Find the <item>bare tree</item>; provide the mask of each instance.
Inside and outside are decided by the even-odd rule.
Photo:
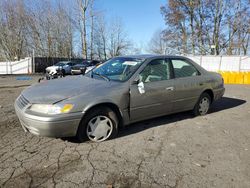
[[[182,45],[182,50],[193,54],[215,54],[217,55],[222,53],[235,54],[246,54],[249,41],[249,8],[247,0],[217,0],[213,1],[209,0],[199,0],[195,1],[191,0],[169,0],[166,6],[161,7],[161,11],[164,17],[167,27],[166,29],[167,33],[171,32],[180,36]]]
[[[2,1],[0,7],[1,14],[0,31],[1,29],[0,36],[0,47],[2,50],[5,59],[12,60],[16,59],[20,59],[24,54],[25,49],[24,48],[26,42],[26,38],[25,35],[27,31],[26,28],[27,24],[26,19],[26,13],[23,1]]]
[[[31,55],[32,51],[35,50],[36,56],[55,57],[62,57],[71,58],[77,54],[78,54],[85,58],[92,58],[107,59],[114,56],[126,53],[130,45],[130,41],[128,39],[121,22],[115,21],[117,22],[110,23],[106,21],[103,14],[100,14],[100,11],[95,10],[94,0],[78,0],[72,1],[71,7],[66,7],[70,4],[66,2],[58,0],[52,2],[48,0],[8,0],[0,2],[0,59],[7,59],[12,60]]]
[[[164,39],[162,30],[157,30],[153,35],[149,43],[148,44],[148,49],[149,47],[148,51],[151,53],[160,54],[164,54],[167,46],[165,45],[167,44]]]
[[[122,24],[121,20],[117,19],[112,22],[111,22],[109,30],[110,35],[109,36],[109,53],[110,57],[113,57],[121,55],[125,53],[131,47],[131,43],[128,38],[126,33],[123,28],[123,24]]]
[[[80,17],[79,22],[81,35],[82,47],[82,53],[83,57],[88,58],[88,54],[87,41],[87,28],[86,24],[87,20],[87,11],[89,7],[90,1],[88,0],[78,0],[78,4],[80,8],[81,12],[80,13]]]
[[[90,15],[91,21],[90,36],[90,58],[92,61],[94,54],[93,47],[94,31],[94,16],[95,18],[94,10],[93,5],[94,7],[94,1],[92,0],[90,4]]]
[[[95,38],[94,43],[95,49],[95,54],[97,54],[98,58],[101,59],[106,60],[113,57],[125,54],[129,51],[129,48],[133,46],[132,45],[130,41],[127,36],[127,35],[122,26],[122,22],[119,20],[115,20],[112,22],[108,24],[104,17],[105,16],[102,16],[98,18],[95,31]]]
[[[107,26],[106,22],[104,18],[104,16],[100,17],[98,17],[96,27],[95,31],[94,29],[95,35],[95,39],[93,41],[94,49],[96,54],[99,59],[107,60],[107,51],[108,39]]]

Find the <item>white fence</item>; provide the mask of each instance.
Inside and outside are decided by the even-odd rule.
[[[250,71],[250,56],[186,56],[191,59],[200,65],[204,68],[209,71],[235,71],[239,72]],[[0,74],[25,74],[32,73],[32,59],[33,58],[29,57],[19,61],[9,62],[0,62]]]
[[[241,72],[250,71],[250,56],[186,56],[191,59],[200,65],[204,68],[209,71],[232,71]]]
[[[32,73],[32,58],[28,57],[28,58],[23,59],[19,61],[9,62],[0,62],[0,74],[27,74]]]

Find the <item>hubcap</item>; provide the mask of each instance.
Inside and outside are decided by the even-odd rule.
[[[104,116],[97,116],[93,118],[88,122],[87,129],[87,135],[90,140],[97,142],[103,141],[109,138],[113,130],[113,124],[111,120],[108,117]]]
[[[207,97],[203,97],[205,98],[202,98],[199,104],[199,111],[201,115],[205,115],[208,111],[209,110],[210,102],[208,98]]]

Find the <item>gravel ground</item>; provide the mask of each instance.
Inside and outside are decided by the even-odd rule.
[[[176,114],[134,124],[120,131],[118,138],[101,143],[75,143],[73,139],[56,139],[34,136],[23,131],[14,112],[13,104],[15,99],[25,87],[21,87],[36,81],[38,77],[34,76],[31,81],[19,81],[12,77],[0,78],[0,187],[110,187],[193,187],[250,187],[250,103],[250,85],[226,85],[226,92],[224,97],[214,104],[209,114],[205,116],[195,118],[188,112]],[[2,87],[10,82],[12,87]]]

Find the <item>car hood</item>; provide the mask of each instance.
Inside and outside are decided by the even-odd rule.
[[[93,94],[98,95],[104,89],[108,89],[114,86],[118,82],[107,81],[99,79],[95,79],[85,76],[71,76],[73,77],[69,77],[58,79],[53,80],[45,81],[41,83],[33,85],[29,87],[22,92],[22,94],[30,103],[35,104],[33,103],[46,104],[51,104],[76,96],[84,94],[84,95],[88,95],[93,96]]]
[[[59,66],[50,66],[46,68],[46,71],[51,71],[54,70],[52,71],[59,69]]]
[[[96,67],[94,66],[91,66],[87,67],[87,68],[85,72],[85,74],[89,72],[90,71]]]

